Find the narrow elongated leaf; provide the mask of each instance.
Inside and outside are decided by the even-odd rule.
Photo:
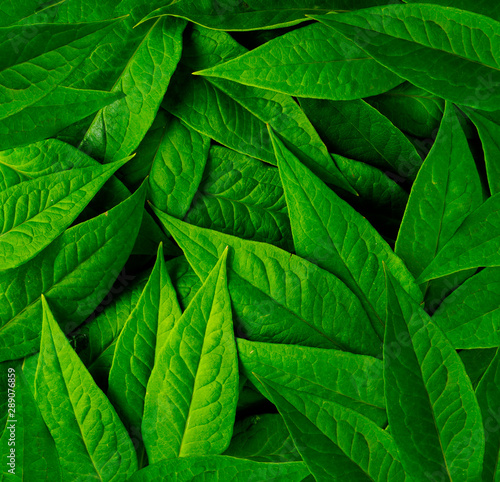
[[[295,96],[335,100],[351,100],[382,93],[403,82],[401,78],[376,62],[354,43],[347,39],[343,35],[334,33],[323,25],[315,24],[292,31],[234,59],[195,73],[207,77],[216,77],[241,83],[247,85],[271,90]],[[307,45],[307,51],[300,46]]]
[[[3,433],[0,439],[0,451],[2,456],[1,481],[47,480],[62,481],[58,455],[54,442],[47,428],[33,397],[27,381],[22,371],[21,364],[17,362],[2,365],[2,379],[4,383],[6,423],[1,426]]]
[[[500,394],[500,349],[496,354],[481,380],[476,390],[476,395],[481,411],[484,430],[486,437],[486,441],[484,459],[484,465],[482,475],[482,480],[498,482],[500,479],[500,432],[498,428],[500,424],[500,410],[499,406]]]
[[[246,31],[276,28],[294,25],[306,21],[306,14],[325,14],[330,12],[350,10],[354,7],[348,0],[337,0],[333,2],[328,0],[295,0],[282,5],[277,5],[264,0],[249,0],[245,3],[234,0],[218,0],[214,2],[210,0],[181,0],[167,6],[161,7],[151,12],[143,21],[163,15],[169,15],[184,18],[190,21],[213,29],[229,31]],[[355,2],[355,8],[365,8],[379,4],[383,4],[383,0],[359,0]]]
[[[373,331],[358,299],[339,279],[311,263],[271,245],[241,239],[218,232],[189,225],[156,210],[157,216],[183,250],[191,265],[201,279],[205,279],[227,245],[233,248],[229,255],[229,290],[238,328],[249,338],[256,341],[297,344],[329,348],[339,348],[359,353],[376,355],[380,353],[380,341]]]
[[[117,340],[114,352],[113,362],[109,375],[108,397],[113,404],[130,433],[140,433],[140,428],[142,423],[147,384],[152,372],[155,359],[161,350],[175,324],[182,314],[178,304],[175,291],[165,266],[162,244],[160,245],[155,266],[137,304],[127,320]],[[142,456],[142,443],[140,452]]]
[[[81,148],[92,151],[105,162],[111,162],[131,154],[137,147],[152,123],[180,58],[182,47],[182,34],[186,24],[182,19],[162,18],[154,21],[127,63],[113,87],[111,92],[123,92],[127,95],[122,100],[103,110],[96,115],[81,144]]]
[[[195,457],[184,457],[171,460],[166,460],[149,466],[137,472],[130,478],[129,482],[169,481],[174,480],[178,482],[190,482],[197,478],[206,482],[218,482],[224,480],[230,480],[234,482],[246,482],[250,480],[262,482],[280,482],[284,480],[291,482],[300,482],[308,475],[309,471],[303,462],[275,463],[263,463],[226,456],[197,456]]]
[[[495,347],[500,346],[500,268],[487,268],[470,278],[446,298],[435,313],[432,319],[445,333],[455,348],[460,349]]]
[[[404,481],[406,478],[398,458],[397,449],[391,436],[371,421],[356,412],[338,405],[334,402],[303,392],[280,386],[264,378],[259,378],[269,398],[277,407],[283,417],[298,450],[315,478],[318,482],[351,480],[362,481]]]
[[[40,350],[35,381],[35,399],[53,438],[58,452],[64,480],[87,480],[118,481],[131,476],[137,469],[137,459],[131,440],[113,408],[104,394],[96,385],[80,360],[69,344],[63,332],[54,318],[44,297],[42,295],[43,313],[43,325]]]
[[[481,415],[471,384],[460,358],[445,335],[414,300],[410,298],[393,277],[387,271],[387,319],[384,346],[384,365],[385,393],[389,425],[400,454],[403,465],[408,476],[416,480],[423,480],[432,477],[447,481],[478,480],[481,472],[484,449],[484,435],[482,430]]]
[[[45,293],[64,331],[71,332],[89,316],[108,292],[121,270],[131,251],[141,222],[146,184],[121,204],[101,215],[68,230],[34,258],[18,268],[0,272],[0,360],[16,359],[38,351],[40,340],[42,306],[40,296]],[[85,279],[85,285],[81,284],[81,279]]]
[[[419,283],[451,274],[471,268],[500,266],[500,253],[497,248],[500,237],[500,193],[489,198],[465,219],[453,236],[443,247],[428,267],[422,273],[417,281]]]
[[[245,419],[235,423],[233,437],[230,445],[224,454],[230,456],[252,460],[259,462],[284,462],[302,461],[301,456],[297,451],[284,422],[282,417],[278,414],[262,414],[248,417]]]
[[[414,179],[422,161],[414,147],[406,137],[385,117],[363,100],[355,100],[347,102],[331,102],[313,99],[301,99],[301,105],[307,115],[328,147],[330,151],[343,156],[365,162],[385,170],[391,170],[402,176]]]
[[[290,227],[283,190],[279,176],[278,170],[249,157],[219,146],[212,146],[202,181],[191,206],[184,219],[187,223],[252,240],[270,243],[292,252],[293,246]]]
[[[22,110],[0,120],[0,146],[4,149],[23,145],[42,140],[55,135],[60,131],[70,125],[85,118],[98,110],[123,98],[123,94],[119,92],[108,92],[92,90],[81,90],[59,86],[47,95]]]
[[[209,80],[191,76],[190,71],[208,67],[246,52],[246,49],[237,43],[226,33],[195,27],[189,43],[186,47],[182,62],[171,90],[162,105],[194,129],[241,153],[252,156],[272,164],[276,163],[266,125],[269,124],[291,147],[299,158],[326,181],[350,191],[352,189],[333,162],[326,147],[301,109],[291,97],[257,88],[245,86],[215,78]]]
[[[466,11],[434,5],[416,4],[418,5],[391,5],[366,9],[362,11],[330,16],[312,16],[354,42],[365,52],[393,72],[417,86],[447,100],[457,103],[490,111],[500,109],[500,94],[497,87],[500,83],[500,63],[499,52],[500,24],[492,19]]]
[[[367,98],[365,101],[375,108],[385,116],[397,127],[403,131],[418,137],[429,138],[434,138],[440,124],[444,110],[445,102],[444,100],[426,91],[415,86],[408,82],[406,82],[385,93],[380,95]]]
[[[107,166],[78,169],[57,173],[16,185],[0,193],[0,204],[3,208],[0,214],[0,270],[11,269],[19,266],[31,259],[64,231],[76,218],[98,191],[117,169],[125,163],[127,159]]]
[[[162,139],[154,158],[149,179],[151,201],[163,211],[168,212],[172,215],[181,219],[185,216],[201,181],[207,159],[210,146],[210,139],[200,134],[189,127],[176,118],[171,116],[165,129]]]
[[[492,3],[487,0],[405,0],[405,3],[428,3],[450,7],[458,8],[459,9],[474,12],[491,17],[496,20],[500,20],[500,5],[496,3]]]
[[[227,285],[226,264],[227,252],[226,250],[182,316],[172,329],[157,357],[147,388],[142,429],[144,442],[150,462],[155,463],[164,459],[194,455],[216,455],[222,453],[230,443],[235,416],[238,387],[238,368],[230,301]]]
[[[334,402],[339,405],[359,412],[372,420],[380,426],[386,425],[385,404],[383,394],[382,362],[376,358],[334,350],[278,344],[259,343],[238,339],[238,351],[244,374],[259,388],[257,377],[272,380],[275,384],[299,391],[303,391]]]
[[[310,260],[339,277],[359,298],[371,322],[373,329],[382,340],[384,329],[385,300],[383,285],[384,273],[382,263],[386,263],[416,300],[421,300],[421,293],[404,265],[387,244],[368,222],[352,208],[342,200],[293,156],[274,135],[273,140],[290,216],[295,248],[298,255]]]
[[[500,193],[500,112],[494,112],[492,113],[470,109],[466,109],[466,114],[472,121],[476,127],[481,140],[484,153],[489,188],[492,195]]]

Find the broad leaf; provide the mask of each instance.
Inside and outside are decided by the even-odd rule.
[[[189,225],[155,210],[161,222],[181,247],[191,265],[201,279],[205,279],[226,247],[233,248],[229,254],[229,289],[236,322],[240,333],[255,341],[297,344],[329,348],[338,348],[359,353],[376,355],[380,353],[380,341],[373,331],[358,299],[338,278],[305,260],[271,245],[241,239],[218,232]]]
[[[400,462],[397,449],[391,436],[373,422],[354,411],[338,405],[334,402],[304,392],[282,387],[264,378],[259,378],[269,398],[277,407],[285,421],[297,448],[317,482],[353,480],[360,481],[405,481],[406,477]]]
[[[227,285],[226,265],[227,251],[225,251],[182,316],[173,327],[156,357],[156,361],[147,386],[142,427],[143,438],[150,463],[155,463],[164,459],[198,455],[219,455],[226,449],[230,441],[235,417],[238,388],[238,367],[230,300]]]
[[[500,24],[490,18],[465,11],[434,5],[417,4],[413,5],[391,5],[338,15],[313,17],[355,42],[364,52],[398,75],[417,86],[449,101],[489,111],[500,109],[500,59],[498,55],[500,44]]]
[[[15,268],[25,263],[45,248],[71,224],[104,184],[128,159],[108,166],[103,166],[70,170],[45,176],[39,179],[20,183],[0,193],[0,204],[3,208],[0,214],[0,270]]]
[[[290,1],[283,5],[278,5],[265,0],[249,0],[243,3],[236,0],[180,0],[152,11],[142,22],[163,15],[169,15],[184,18],[190,21],[213,29],[229,31],[246,31],[276,28],[294,25],[307,20],[306,15],[316,13],[318,14],[349,10],[353,8],[352,2],[345,0],[296,0]],[[384,0],[357,0],[354,8],[364,8],[379,4],[383,4]]]
[[[387,413],[392,434],[397,445],[406,474],[415,480],[425,480],[430,477],[448,481],[463,480],[479,480],[484,452],[484,435],[482,430],[481,415],[471,384],[460,358],[445,335],[417,303],[412,300],[391,275],[387,272],[387,319],[384,346],[384,372]]]
[[[500,268],[486,268],[466,281],[448,296],[433,315],[432,319],[444,332],[455,348],[460,349],[495,347],[500,346]]]
[[[496,354],[497,348],[489,348],[485,349],[481,349],[461,350],[458,352],[473,386],[475,389]]]
[[[414,179],[422,161],[414,147],[401,131],[397,128],[385,117],[363,100],[356,100],[345,102],[336,102],[312,99],[301,99],[301,105],[307,115],[328,147],[331,152],[353,159],[365,162],[384,170],[390,170],[401,176]]]
[[[315,24],[292,31],[234,59],[195,73],[207,77],[215,77],[295,96],[335,100],[348,100],[361,98],[382,93],[394,87],[403,81],[399,76],[391,72],[368,56],[355,43],[319,24]],[[308,49],[301,48],[306,44]]]
[[[165,266],[162,244],[160,245],[155,266],[143,291],[134,309],[130,314],[116,342],[112,366],[109,375],[109,384],[107,394],[130,433],[135,432],[139,435],[143,416],[146,387],[151,376],[155,359],[165,343],[171,330],[182,314],[177,300],[175,291]],[[142,456],[142,449],[138,452]]]
[[[308,475],[309,471],[303,462],[275,463],[263,463],[226,456],[197,456],[195,457],[185,457],[167,460],[149,466],[135,473],[128,481],[133,482],[168,481],[175,480],[175,482],[191,482],[198,479],[204,482],[218,482],[222,481],[243,482],[253,481],[278,482],[285,480],[289,482],[300,482]]]
[[[191,207],[184,218],[186,222],[202,227],[215,230],[243,238],[273,244],[289,251],[294,250],[291,238],[290,222],[287,213],[286,204],[278,170],[257,160],[219,146],[213,146],[210,151],[204,175]]]
[[[482,480],[498,482],[500,478],[500,432],[498,428],[500,424],[500,413],[498,400],[500,400],[500,348],[496,354],[481,380],[476,390],[476,396],[481,409],[483,425],[486,438],[486,442],[484,458],[484,465],[482,475]]]
[[[28,0],[21,2],[4,2],[1,6],[1,14],[0,27],[6,27],[23,21],[29,19],[35,23],[48,23],[46,17],[47,16],[45,10],[49,9],[54,6],[57,7],[63,0],[51,0],[42,3],[38,0]],[[49,14],[49,18],[55,16]],[[40,20],[41,17],[45,20]]]
[[[311,394],[331,401],[341,406],[357,411],[381,426],[387,423],[383,393],[382,363],[379,359],[335,350],[321,349],[291,345],[259,343],[238,339],[238,351],[243,371],[255,385],[260,387],[256,377],[263,378],[281,386],[300,391],[306,391]]]
[[[87,318],[106,295],[123,267],[132,249],[142,219],[145,185],[125,201],[108,212],[76,226],[68,230],[34,258],[18,268],[0,272],[0,360],[16,359],[37,351],[40,343],[42,305],[40,296],[43,292],[48,299],[64,331],[68,333],[72,331]],[[81,279],[85,279],[85,285],[81,284]]]
[[[452,7],[477,13],[488,16],[496,20],[500,20],[500,4],[491,2],[487,0],[405,0],[405,3],[429,3],[448,7]]]
[[[420,300],[422,294],[401,260],[396,256],[388,245],[366,220],[332,191],[293,156],[274,135],[273,140],[290,216],[295,248],[298,255],[310,260],[339,277],[360,300],[376,333],[382,340],[384,331],[385,301],[383,284],[384,276],[383,263],[387,264],[392,271],[416,300]]]
[[[428,267],[422,273],[417,281],[419,283],[451,274],[471,268],[500,266],[500,253],[498,249],[498,244],[500,237],[500,193],[489,198],[466,218],[449,241],[443,247]]]
[[[45,422],[54,440],[62,470],[63,480],[86,480],[119,481],[131,476],[137,469],[137,458],[130,438],[104,393],[97,387],[81,361],[71,347],[52,314],[44,297],[42,297],[43,311],[43,325],[38,363],[35,381],[35,398]]]

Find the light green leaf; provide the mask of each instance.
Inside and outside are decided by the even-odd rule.
[[[218,482],[222,481],[241,482],[281,482],[285,480],[289,482],[301,482],[309,472],[303,462],[275,463],[263,463],[226,456],[198,456],[196,457],[184,457],[171,460],[166,460],[150,466],[137,472],[130,478],[128,482],[147,482],[151,481],[166,482],[191,482],[196,479],[205,482]]]
[[[500,481],[500,432],[498,428],[500,424],[500,410],[499,406],[500,394],[500,349],[497,349],[496,354],[478,385],[476,392],[476,396],[481,409],[483,425],[486,436],[486,441],[484,459],[484,465],[482,475],[482,480],[496,482]]]
[[[277,28],[294,25],[306,21],[306,14],[325,14],[332,12],[349,10],[353,9],[352,1],[344,0],[292,0],[283,5],[278,5],[265,0],[249,0],[245,2],[234,0],[181,0],[158,8],[146,16],[141,22],[163,15],[169,15],[182,18],[211,29],[230,31],[246,31]],[[383,3],[384,0],[356,0],[354,8],[364,8]]]
[[[3,433],[0,439],[0,452],[2,456],[2,466],[0,475],[1,481],[52,480],[58,482],[62,480],[58,454],[55,445],[36,404],[19,362],[5,364],[1,366],[4,390],[6,423],[1,426]],[[13,460],[8,455],[14,455]]]
[[[331,152],[350,158],[365,162],[385,170],[390,170],[404,177],[414,179],[422,161],[414,147],[401,131],[397,128],[385,117],[363,100],[356,100],[345,102],[336,102],[312,99],[301,99],[301,105],[307,115],[328,147]]]
[[[304,391],[360,413],[382,426],[387,422],[383,392],[382,363],[379,359],[336,350],[322,349],[292,345],[259,343],[238,339],[238,351],[244,374],[253,382],[256,387],[260,385],[256,377],[272,381],[277,385],[300,391]]]
[[[226,250],[180,319],[171,330],[158,354],[147,387],[142,426],[142,433],[149,461],[154,464],[164,459],[197,455],[219,455],[226,449],[230,441],[235,417],[238,389],[238,367],[229,294],[227,288],[226,262],[227,254]]]
[[[401,130],[417,137],[428,138],[434,139],[437,132],[443,115],[445,104],[444,100],[408,82],[406,82],[385,93],[377,96],[365,98],[365,101],[375,108],[385,116],[397,127]]]
[[[384,371],[386,404],[391,432],[397,445],[406,474],[415,480],[425,480],[430,477],[448,481],[479,480],[484,452],[484,435],[482,430],[481,415],[471,384],[460,358],[445,335],[414,300],[410,298],[393,277],[387,271],[387,319],[384,346]]]
[[[500,266],[500,252],[497,247],[500,237],[500,193],[489,198],[466,218],[456,231],[452,238],[446,243],[428,267],[422,273],[416,282],[420,283],[472,268]]]
[[[144,209],[145,185],[125,201],[108,212],[71,228],[58,238],[34,258],[18,268],[0,272],[0,360],[16,359],[37,351],[40,343],[42,305],[40,297],[43,292],[47,296],[64,332],[68,333],[72,331],[88,317],[107,294],[129,256],[136,238]],[[85,278],[85,284],[80,283]]]
[[[39,357],[35,381],[35,398],[41,413],[54,440],[58,453],[64,480],[84,480],[119,481],[131,476],[137,469],[137,458],[130,438],[104,393],[97,387],[81,361],[71,347],[52,314],[44,297],[42,295],[43,313],[43,324]]]
[[[198,133],[173,116],[169,116],[163,136],[153,159],[149,181],[150,200],[161,210],[181,219],[185,216],[201,181],[207,159],[210,146],[210,139]]]
[[[278,163],[287,201],[295,247],[298,255],[308,259],[339,277],[359,299],[368,316],[374,331],[382,341],[384,331],[385,303],[384,277],[383,262],[401,280],[405,287],[416,300],[420,301],[421,293],[403,263],[393,252],[389,246],[366,220],[332,191],[293,156],[274,135],[273,139]]]
[[[195,27],[189,43],[186,45],[180,70],[176,73],[176,78],[162,105],[194,129],[239,152],[275,165],[276,161],[267,129],[267,123],[277,132],[304,163],[330,183],[352,192],[351,188],[330,157],[326,147],[301,109],[291,97],[285,95],[214,78],[209,83],[206,79],[190,75],[193,70],[208,67],[246,52],[245,48],[238,44],[226,33]]]
[[[113,404],[130,433],[140,434],[140,429],[143,418],[144,404],[146,393],[146,387],[150,378],[156,358],[161,351],[173,327],[182,314],[177,300],[175,291],[165,266],[162,244],[160,244],[155,265],[147,283],[134,309],[130,314],[116,342],[112,366],[109,375],[108,397]],[[139,455],[143,455],[142,443],[139,443]]]
[[[294,30],[268,42],[261,46],[236,58],[195,73],[207,77],[215,77],[299,97],[336,100],[352,100],[382,93],[391,89],[403,81],[399,76],[389,71],[374,60],[352,42],[340,34],[336,34],[321,24],[314,24]]]
[[[455,348],[462,349],[496,347],[500,346],[500,268],[486,268],[466,281],[448,296],[433,315],[432,319],[444,332]]]
[[[41,178],[18,184],[0,193],[0,204],[3,208],[0,212],[0,270],[15,268],[25,263],[45,248],[71,224],[104,184],[128,159],[104,166],[70,170],[45,176]]]
[[[286,388],[264,378],[259,378],[269,398],[277,407],[283,417],[297,448],[317,482],[342,481],[405,481],[406,477],[400,462],[397,449],[391,436],[373,422],[354,411],[338,405],[334,402],[308,393]]]
[[[182,34],[187,22],[170,18],[161,18],[153,22],[136,49],[131,52],[126,64],[112,88],[111,92],[122,92],[126,94],[124,98],[111,106],[100,111],[95,117],[80,146],[85,151],[90,149],[105,162],[111,162],[132,154],[152,124],[181,55],[182,45]]]
[[[464,109],[467,115],[477,128],[479,136],[481,140],[484,153],[488,182],[489,187],[492,195],[500,193],[500,112],[487,112],[470,109]]]
[[[245,337],[256,341],[293,344],[342,349],[359,353],[376,355],[380,353],[380,341],[373,331],[358,299],[339,279],[311,263],[271,245],[245,240],[214,231],[193,226],[155,210],[160,221],[171,234],[183,250],[189,262],[200,278],[204,280],[226,247],[233,248],[229,255],[229,289],[236,322],[240,331]]]
[[[167,264],[167,269],[171,278],[177,294],[180,307],[184,312],[202,285],[200,279],[190,265],[185,256],[180,256],[171,260]]]
[[[367,54],[398,75],[417,86],[449,101],[489,111],[500,109],[500,56],[500,24],[490,18],[461,10],[434,5],[417,4],[413,5],[388,5],[345,14],[313,17],[354,42]]]
[[[246,418],[235,423],[233,437],[229,446],[224,455],[252,460],[259,462],[279,462],[283,463],[303,460],[297,451],[284,422],[282,417],[278,414],[270,414],[254,415]]]
[[[289,251],[293,250],[290,227],[283,190],[278,170],[257,160],[219,146],[213,146],[210,151],[202,182],[192,204],[184,219],[188,223],[247,239],[273,244]]]

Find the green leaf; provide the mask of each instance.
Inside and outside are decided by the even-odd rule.
[[[130,314],[116,342],[112,366],[109,375],[108,397],[113,404],[130,433],[140,433],[140,429],[143,418],[144,404],[146,393],[146,387],[151,376],[155,359],[161,351],[173,327],[182,314],[177,300],[175,291],[165,266],[163,251],[163,246],[160,244],[155,265],[147,283],[134,309]]]
[[[280,386],[264,378],[259,378],[267,393],[270,400],[275,404],[283,417],[298,450],[315,478],[318,482],[351,480],[362,481],[404,481],[406,478],[398,458],[398,453],[392,437],[373,422],[354,411],[338,405],[334,402],[303,392]]]
[[[412,274],[417,278],[431,262],[442,248],[452,237],[465,218],[479,206],[483,200],[481,181],[471,152],[453,105],[447,102],[437,138],[418,174],[417,178],[413,186],[396,242],[395,249],[396,254],[401,257]],[[442,298],[437,294],[443,290],[443,281],[427,283],[421,286],[426,299]],[[465,272],[459,279],[453,280],[455,285],[473,273]],[[449,285],[451,280],[445,280]]]
[[[420,283],[472,268],[500,266],[500,253],[497,248],[500,235],[500,193],[489,198],[466,218],[456,231],[452,238],[446,243],[428,267],[422,273],[416,282]]]
[[[208,456],[186,457],[163,461],[145,468],[137,472],[130,478],[128,482],[139,482],[160,481],[191,482],[198,479],[204,482],[218,482],[222,481],[243,482],[280,482],[284,480],[291,482],[301,482],[309,472],[303,462],[275,463],[263,463],[226,456],[217,456]]]
[[[4,388],[6,424],[2,424],[3,434],[0,439],[0,451],[2,455],[2,480],[8,481],[45,480],[61,481],[59,458],[54,442],[39,411],[21,367],[20,363],[4,363],[2,367],[2,380]],[[7,457],[12,454],[14,455],[13,460]]]
[[[335,100],[350,100],[383,93],[401,83],[402,79],[365,54],[355,43],[319,24],[314,24],[287,33],[239,57],[196,73],[208,77],[216,77],[293,96]],[[307,46],[306,50],[300,46]]]
[[[262,0],[249,0],[245,2],[240,2],[236,0],[218,0],[214,2],[210,0],[181,0],[156,9],[146,16],[141,22],[163,15],[169,15],[182,18],[211,29],[230,31],[246,31],[277,28],[295,25],[307,20],[306,15],[315,13],[324,14],[331,12],[350,10],[353,8],[352,2],[345,0],[296,0],[290,1],[285,5],[278,6],[274,3]],[[364,8],[383,3],[383,0],[357,0],[354,8]]]
[[[4,270],[18,267],[32,258],[46,247],[56,238],[71,224],[104,184],[128,159],[105,166],[80,169],[75,169],[53,174],[34,180],[20,183],[0,193],[0,204],[3,208],[0,214],[0,269]]]
[[[0,360],[16,359],[38,351],[40,340],[42,306],[40,297],[43,292],[51,303],[52,308],[64,331],[68,333],[72,331],[88,317],[108,292],[130,254],[141,222],[145,192],[145,185],[125,201],[108,212],[71,228],[53,242],[34,258],[18,268],[0,272]]]
[[[273,138],[276,154],[287,201],[296,253],[336,275],[359,299],[368,316],[374,331],[382,341],[384,329],[385,305],[383,282],[384,278],[383,263],[386,263],[416,300],[421,300],[421,293],[403,263],[370,224],[359,214],[332,191],[293,156],[274,135]]]
[[[431,318],[444,332],[455,348],[462,349],[496,347],[500,346],[500,268],[486,268],[466,281],[446,298]]]
[[[401,131],[397,128],[385,117],[363,100],[358,100],[339,102],[311,99],[301,99],[301,106],[327,145],[330,151],[343,156],[365,162],[381,169],[394,171],[402,176],[414,179],[422,161],[414,147]]]
[[[140,43],[128,59],[123,70],[111,89],[112,92],[122,92],[126,94],[124,98],[111,106],[100,111],[95,117],[80,146],[84,150],[91,150],[106,163],[114,161],[131,154],[138,146],[152,124],[181,55],[182,45],[182,34],[187,22],[176,19],[161,18],[155,21],[144,35]]]
[[[265,378],[280,386],[309,393],[360,413],[382,426],[387,422],[383,392],[382,363],[380,359],[335,350],[306,347],[291,345],[259,343],[238,339],[238,351],[244,374],[259,388],[258,378]]]
[[[327,25],[354,42],[365,52],[393,72],[417,86],[449,101],[489,111],[500,109],[500,60],[498,56],[499,47],[497,43],[500,35],[500,24],[490,18],[465,11],[434,5],[416,4],[418,5],[388,5],[345,14],[313,17]]]
[[[462,480],[479,480],[484,450],[484,437],[481,424],[481,414],[469,379],[458,355],[446,336],[423,310],[419,305],[412,300],[391,275],[387,272],[387,319],[384,346],[384,372],[387,413],[392,434],[396,443],[407,475],[415,480],[425,480],[432,478],[449,481]]]
[[[326,147],[301,109],[291,97],[285,95],[214,78],[208,80],[189,74],[193,70],[208,67],[241,54],[247,50],[238,44],[226,33],[195,27],[189,43],[186,45],[180,70],[176,73],[176,78],[162,105],[194,129],[239,152],[275,165],[276,161],[273,154],[272,145],[267,129],[267,123],[280,135],[300,159],[328,182],[352,192],[352,189],[332,161]]]
[[[282,417],[278,414],[264,414],[251,416],[235,423],[233,437],[229,446],[224,455],[252,460],[259,462],[279,462],[283,463],[303,460],[297,451],[284,422]]]
[[[164,459],[197,455],[219,455],[228,447],[231,438],[235,415],[238,390],[238,367],[229,294],[227,287],[226,262],[227,254],[226,250],[182,316],[171,330],[158,354],[147,387],[142,426],[142,433],[149,460],[153,464]]]
[[[487,0],[405,0],[405,3],[428,3],[450,7],[473,12],[488,16],[496,20],[500,20],[500,4],[490,2]]]
[[[482,143],[486,167],[489,188],[492,195],[497,194],[500,192],[500,126],[500,112],[495,112],[491,113],[487,112],[469,109],[464,109],[467,115],[475,125]]]
[[[332,348],[339,348],[360,353],[376,355],[380,353],[380,341],[370,327],[369,322],[358,299],[339,279],[311,263],[271,245],[245,240],[214,231],[193,226],[155,210],[160,221],[171,234],[182,249],[191,265],[200,278],[204,280],[226,247],[233,248],[229,255],[229,289],[236,322],[240,333],[255,341],[296,344]]]
[[[401,130],[417,137],[428,138],[435,138],[435,135],[438,130],[443,115],[445,104],[444,100],[408,82],[406,82],[385,93],[377,96],[369,97],[364,100],[374,107],[392,122],[395,126]]]
[[[481,349],[461,350],[458,352],[473,386],[475,389],[496,354],[497,348],[490,348],[486,349]]]
[[[50,0],[47,2],[40,2],[40,0],[26,0],[22,2],[6,2],[2,3],[1,8],[0,27],[5,27],[10,26],[16,23],[29,20],[33,23],[47,23],[40,19],[45,18],[45,14],[44,11],[54,6],[57,6],[65,0]]]
[[[200,279],[190,265],[185,256],[180,256],[171,260],[167,264],[167,268],[175,288],[178,297],[179,305],[184,312],[202,285]]]
[[[64,480],[92,480],[113,481],[123,480],[133,474],[137,469],[137,459],[131,440],[113,408],[104,394],[96,385],[80,360],[71,347],[52,314],[44,297],[42,295],[43,313],[43,324],[39,356],[35,381],[35,398],[41,413],[54,440],[58,453]]]
[[[486,438],[486,442],[484,458],[484,465],[482,475],[482,480],[498,482],[500,479],[500,432],[498,429],[500,422],[500,414],[498,401],[500,400],[500,350],[497,349],[496,354],[478,385],[476,392],[476,396],[481,409],[483,425]]]
[[[294,250],[291,238],[290,222],[287,213],[286,204],[278,170],[257,160],[219,146],[213,146],[210,151],[202,182],[191,206],[184,219],[187,223],[247,239],[273,244],[289,251]]]
[[[150,200],[163,211],[168,212],[172,215],[181,219],[185,216],[194,197],[202,178],[210,147],[210,139],[193,130],[177,118],[170,115],[160,143],[153,159],[149,181]]]

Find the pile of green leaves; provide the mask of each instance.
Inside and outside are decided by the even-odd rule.
[[[0,413],[3,480],[124,481],[500,481],[500,3],[477,0],[279,0],[147,0],[19,0],[2,2],[0,9],[0,351],[2,395]]]

